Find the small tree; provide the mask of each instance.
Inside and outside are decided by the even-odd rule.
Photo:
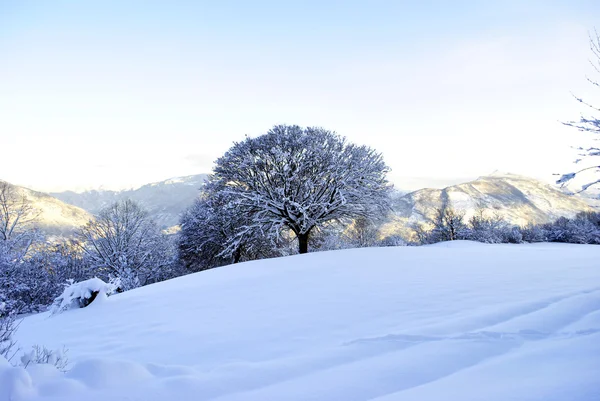
[[[488,214],[484,208],[478,208],[468,222],[468,229],[467,238],[471,240],[486,243],[500,243],[507,242],[507,234],[509,233],[510,229],[508,225],[500,215],[496,213]]]
[[[307,253],[310,234],[317,227],[332,221],[346,224],[359,217],[369,218],[388,209],[391,186],[386,179],[388,169],[380,154],[369,148],[348,143],[343,137],[321,128],[303,128],[296,126],[279,125],[272,128],[267,134],[237,143],[222,157],[218,160],[208,184],[217,191],[227,194],[231,200],[230,206],[248,218],[247,224],[237,228],[234,236],[227,241],[227,251],[232,253],[245,238],[263,233],[276,238],[285,230],[290,230],[298,239],[299,253]]]
[[[371,247],[379,245],[379,228],[377,223],[372,219],[368,219],[363,217],[359,217],[352,222],[344,233],[344,237],[350,246],[355,248],[366,247]]]
[[[585,171],[595,171],[600,174],[600,165],[597,164],[598,157],[600,157],[600,148],[593,146],[584,148],[582,147],[578,148],[581,158],[576,161],[577,163],[583,160],[593,159],[591,164],[575,172],[568,173],[561,176],[557,183],[564,187],[572,180]],[[591,115],[581,115],[580,120],[567,122],[564,124],[573,127],[580,131],[600,135],[600,117]],[[595,71],[600,74],[600,36],[596,30],[594,34],[589,36],[590,49],[592,53],[592,57],[590,63]],[[600,184],[600,178],[593,178],[586,181],[577,192],[582,192],[593,186]],[[600,112],[600,108],[576,96],[575,99],[590,109],[594,113]],[[600,81],[588,77],[587,79],[595,88],[600,89]],[[596,137],[595,140],[600,139]]]
[[[466,224],[464,222],[465,212],[457,210],[444,202],[441,207],[435,209],[434,216],[432,221],[433,225],[433,229],[430,233],[430,242],[452,241],[461,239],[465,239],[467,230]]]
[[[16,187],[4,181],[0,181],[0,248],[0,252],[4,252],[5,257],[9,252],[14,261],[19,261],[27,254],[33,243],[42,237],[33,225],[39,214],[24,194],[20,194]]]
[[[166,244],[165,239],[146,211],[131,199],[117,202],[101,211],[97,217],[86,224],[79,232],[80,247],[88,258],[92,266],[107,277],[120,278],[123,290],[136,287],[152,281],[154,276],[159,269],[169,268],[169,258],[164,256],[168,253],[165,248]]]
[[[429,243],[430,239],[430,232],[426,224],[420,221],[415,221],[410,223],[409,227],[412,231],[414,239],[415,239],[417,244],[425,245]]]

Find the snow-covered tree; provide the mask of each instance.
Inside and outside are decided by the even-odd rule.
[[[134,201],[124,200],[115,203],[101,211],[96,218],[88,222],[80,231],[79,235],[81,248],[87,257],[93,268],[108,278],[120,278],[123,290],[134,288],[152,281],[155,275],[161,274],[160,270],[170,268],[171,261],[166,248],[167,244],[163,235],[144,209]]]
[[[239,241],[238,248],[234,250],[231,257],[222,256],[225,245],[229,236],[233,235],[231,221],[223,212],[224,208],[219,207],[219,199],[203,194],[189,209],[184,212],[181,219],[178,245],[179,257],[185,267],[193,271],[200,271],[230,263],[240,261],[240,252],[243,242]]]
[[[351,246],[352,248],[371,247],[379,245],[380,240],[379,237],[379,226],[376,221],[362,217],[359,217],[350,224],[343,234],[347,241]]]
[[[548,241],[555,242],[577,243],[584,244],[600,244],[600,215],[596,213],[580,213],[573,219],[562,217],[552,223],[546,224],[543,227]]]
[[[41,236],[34,226],[38,213],[25,196],[19,193],[16,187],[9,183],[0,180],[0,252],[5,257],[9,256],[16,261],[21,260],[27,253],[30,249],[33,243],[41,239]]]
[[[501,216],[496,213],[490,212],[483,208],[479,208],[468,221],[466,239],[486,243],[502,243],[521,242],[522,237],[519,232],[506,222]]]
[[[41,243],[42,237],[34,225],[37,213],[27,198],[19,192],[16,187],[6,182],[0,181],[0,302],[6,311],[13,313],[35,311],[44,306],[50,290],[48,283],[50,279],[49,272],[37,263],[34,257],[34,246]]]
[[[276,247],[267,236],[261,234],[241,236],[236,239],[235,246],[231,251],[227,252],[228,241],[236,236],[236,230],[248,224],[248,220],[246,216],[236,210],[229,194],[223,191],[212,191],[208,184],[203,190],[200,196],[189,209],[183,213],[180,224],[181,230],[178,236],[179,257],[186,268],[196,272],[227,264],[276,256],[281,256]]]
[[[600,157],[600,147],[596,146],[579,147],[580,157],[575,163],[587,162],[587,165],[574,172],[568,173],[561,176],[557,183],[564,187],[577,177],[582,175],[585,172],[596,172],[586,177],[582,185],[576,192],[582,192],[593,186],[600,184],[600,167],[599,163]],[[578,121],[573,121],[564,123],[569,126],[574,127],[580,131],[596,135],[600,135],[600,106],[591,103],[581,98],[576,96],[576,100],[588,108],[592,114],[588,115],[582,114]],[[600,36],[596,30],[594,34],[590,34],[589,42],[592,55],[591,64],[596,73],[600,74]],[[587,77],[587,79],[596,89],[600,89],[600,81],[596,79]],[[593,140],[600,140],[600,137],[594,137]]]
[[[432,243],[444,241],[451,241],[465,239],[467,235],[467,227],[464,221],[465,212],[455,209],[445,201],[442,206],[436,209],[433,218],[432,217],[433,228],[429,234],[429,242]]]
[[[231,199],[230,206],[248,218],[248,223],[236,229],[235,235],[227,241],[227,252],[233,252],[241,241],[250,236],[263,233],[277,238],[283,231],[289,230],[297,237],[300,253],[307,253],[310,234],[317,227],[331,221],[347,223],[359,217],[369,218],[389,208],[391,187],[386,178],[389,170],[380,154],[368,147],[348,143],[345,138],[321,128],[302,128],[298,126],[279,125],[272,128],[267,134],[237,143],[222,157],[218,159],[208,184],[216,191],[226,193]]]
[[[413,235],[412,238],[414,243],[422,245],[429,243],[430,235],[429,236],[430,230],[427,224],[423,222],[419,221],[414,221],[409,224],[409,228],[411,229]]]
[[[527,226],[523,227],[520,231],[522,235],[522,242],[534,243],[539,242],[544,242],[548,241],[547,233],[543,226],[539,225],[529,224]]]

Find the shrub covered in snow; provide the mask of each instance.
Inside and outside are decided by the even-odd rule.
[[[571,219],[562,217],[552,223],[543,226],[547,240],[551,242],[561,242],[587,244],[600,244],[600,214],[596,213],[582,213]]]
[[[53,366],[60,371],[65,372],[68,364],[67,352],[66,348],[51,350],[45,347],[37,345],[34,345],[30,351],[23,354],[20,359],[21,365],[25,368],[33,364],[48,364]]]
[[[75,283],[71,280],[66,284],[63,293],[55,299],[50,309],[52,314],[57,314],[69,309],[86,307],[98,298],[105,298],[116,292],[119,287],[117,282],[106,283],[98,278],[94,278],[81,282]]]

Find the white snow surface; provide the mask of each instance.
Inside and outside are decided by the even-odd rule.
[[[46,364],[13,369],[0,360],[0,400],[210,400],[217,401],[278,400],[321,401],[534,400],[539,401],[600,400],[600,246],[589,245],[545,244],[515,245],[488,245],[460,242],[421,247],[374,248],[319,253],[244,263],[194,274],[113,296],[92,308],[70,310],[58,315],[40,314],[24,318],[16,337],[24,350],[36,343],[53,349],[66,346],[71,363],[69,372],[62,374]]]

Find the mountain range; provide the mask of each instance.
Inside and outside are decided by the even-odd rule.
[[[412,224],[420,222],[425,223],[431,220],[436,210],[444,205],[450,206],[456,210],[464,212],[467,219],[480,209],[501,217],[510,224],[523,226],[529,224],[540,224],[552,221],[562,216],[571,217],[582,211],[590,211],[594,210],[586,199],[578,195],[568,195],[558,189],[533,178],[507,173],[495,173],[472,181],[447,187],[443,189],[421,189],[396,198],[393,206],[394,212],[391,221],[384,226],[384,233],[398,232],[404,234]]]
[[[393,201],[393,215],[383,228],[383,234],[408,234],[410,225],[416,222],[426,222],[432,217],[435,210],[445,203],[458,210],[465,211],[467,218],[478,209],[485,209],[499,215],[512,224],[520,225],[544,223],[554,220],[560,216],[573,217],[577,212],[594,210],[587,199],[576,195],[568,195],[556,188],[532,178],[511,174],[491,174],[466,183],[450,186],[443,189],[422,189],[408,193],[397,192]],[[162,229],[170,229],[178,224],[182,212],[191,205],[198,195],[207,175],[200,174],[170,179],[145,185],[135,189],[121,191],[103,190],[95,190],[78,193],[70,191],[47,194],[16,186],[39,213],[38,226],[50,233],[68,233],[84,224],[103,208],[118,200],[131,199],[143,205]]]
[[[27,188],[9,184],[15,196],[19,199],[24,199],[31,207],[31,211],[28,216],[23,216],[27,219],[35,217],[35,225],[43,232],[50,235],[69,235],[75,230],[88,222],[94,216],[85,210],[76,206],[68,204],[48,194],[32,190]]]
[[[119,200],[130,199],[140,203],[149,213],[161,228],[166,229],[179,224],[179,216],[186,208],[190,206],[198,195],[203,183],[208,176],[207,174],[193,175],[173,178],[144,185],[139,188],[121,191],[103,190],[92,190],[79,193],[71,191],[51,193],[51,195],[64,202],[85,209],[90,213],[96,214],[105,207]]]

